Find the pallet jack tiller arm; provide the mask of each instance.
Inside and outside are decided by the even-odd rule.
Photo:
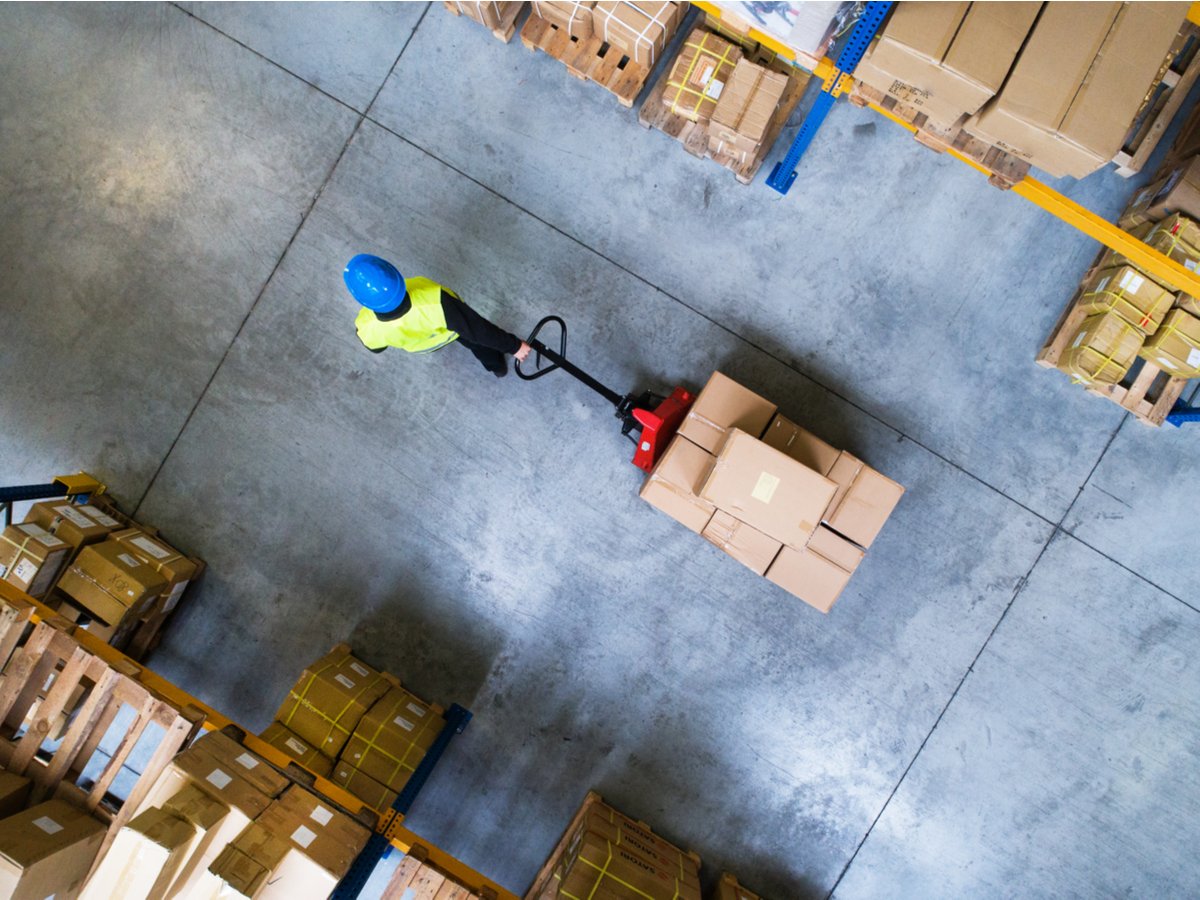
[[[534,372],[524,372],[519,361],[515,365],[516,374],[525,381],[532,381],[561,368],[602,396],[615,407],[615,416],[622,421],[621,432],[637,445],[633,460],[633,464],[649,473],[682,422],[694,400],[694,395],[677,386],[668,397],[664,397],[648,390],[622,395],[603,384],[566,358],[567,329],[564,320],[552,314],[540,320],[526,340],[536,355]],[[539,340],[539,335],[548,324],[559,328],[558,350],[551,349]],[[543,359],[551,364],[543,366]]]

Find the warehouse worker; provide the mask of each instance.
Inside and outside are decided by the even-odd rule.
[[[470,350],[485,368],[499,378],[507,374],[506,354],[513,354],[518,361],[524,361],[531,349],[528,344],[482,317],[451,291],[426,278],[419,277],[404,279],[394,265],[379,257],[360,253],[353,257],[345,267],[343,275],[347,287],[355,300],[363,306],[356,318],[357,336],[370,351],[378,353],[389,347],[396,347],[412,353],[432,352],[456,340]]]

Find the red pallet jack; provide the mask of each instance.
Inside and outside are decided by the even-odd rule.
[[[694,395],[682,388],[676,386],[669,396],[664,397],[650,391],[622,395],[605,386],[566,358],[567,329],[564,320],[552,314],[539,321],[526,341],[536,354],[534,372],[523,372],[519,361],[515,366],[516,374],[525,381],[533,381],[561,368],[614,404],[616,417],[622,421],[621,433],[635,443],[634,465],[647,472],[651,470],[682,422],[694,400]],[[537,338],[546,325],[556,325],[560,329],[559,350],[551,350]],[[543,358],[551,364],[543,367]]]

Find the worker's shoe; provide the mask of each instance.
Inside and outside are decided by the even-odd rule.
[[[498,378],[504,378],[508,373],[508,368],[507,359],[503,359],[498,368],[488,369]]]

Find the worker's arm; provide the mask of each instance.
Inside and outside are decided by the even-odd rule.
[[[520,339],[498,327],[480,315],[450,291],[443,289],[441,295],[441,301],[448,328],[471,343],[494,349],[507,354],[516,354],[523,344]]]

